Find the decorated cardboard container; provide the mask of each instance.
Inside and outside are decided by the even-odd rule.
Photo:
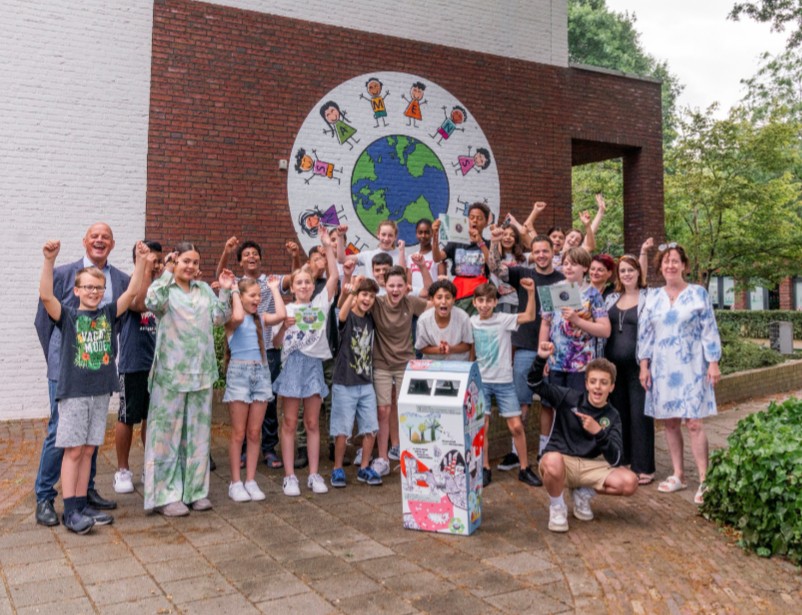
[[[408,363],[399,395],[398,406],[400,434],[403,514],[404,528],[469,536],[481,523],[483,442],[485,437],[484,420],[485,409],[481,391],[481,380],[477,363],[469,362],[416,360]]]

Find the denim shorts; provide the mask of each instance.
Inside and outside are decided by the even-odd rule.
[[[334,437],[343,435],[348,436],[352,434],[355,417],[357,422],[359,435],[376,433],[378,429],[376,398],[373,385],[369,384],[350,386],[332,384],[332,402],[330,422],[330,435]]]
[[[537,351],[520,348],[516,348],[514,357],[513,366],[514,379],[515,389],[519,404],[524,405],[531,405],[534,393],[527,383],[527,376],[537,355]]]
[[[504,383],[489,383],[483,382],[482,386],[485,405],[487,409],[491,408],[491,397],[495,396],[498,409],[500,415],[505,418],[509,418],[521,416],[520,405],[515,391],[515,387],[512,382]]]
[[[260,362],[231,360],[228,367],[226,378],[226,389],[223,399],[226,403],[236,401],[247,403],[258,402],[270,402],[274,397],[271,384],[269,366]]]

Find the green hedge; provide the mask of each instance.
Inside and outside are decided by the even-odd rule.
[[[726,322],[719,322],[719,330],[722,343],[722,357],[720,363],[720,368],[723,375],[775,365],[786,361],[790,356],[780,354],[772,349],[758,345],[745,339],[735,326]]]
[[[223,368],[225,348],[225,334],[224,327],[220,326],[214,328],[215,349],[217,357],[219,375],[217,380],[214,385],[214,389],[225,389],[225,377],[226,375]]]
[[[740,531],[740,544],[766,558],[776,554],[787,556],[794,564],[802,564],[802,401],[792,398],[781,404],[771,403],[767,410],[753,414],[741,420],[728,438],[728,448],[714,451],[711,456],[709,471],[705,481],[708,488],[700,511],[707,518]]]
[[[794,339],[802,339],[802,311],[776,310],[761,311],[739,310],[716,310],[716,318],[719,326],[724,325],[734,327],[742,337],[765,339],[769,339],[769,323],[776,321],[790,321],[793,325]]]

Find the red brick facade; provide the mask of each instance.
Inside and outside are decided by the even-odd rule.
[[[501,190],[501,210],[525,216],[534,200],[544,200],[552,205],[542,227],[570,223],[571,165],[624,155],[625,240],[628,251],[635,251],[645,236],[663,237],[663,204],[660,84],[591,70],[545,65],[185,0],[156,0],[154,10],[146,233],[169,245],[180,239],[193,239],[200,247],[204,272],[210,273],[228,236],[249,237],[264,245],[269,269],[286,270],[283,242],[295,234],[287,204],[286,173],[279,169],[279,159],[290,159],[294,136],[312,106],[330,89],[351,77],[371,71],[396,71],[420,74],[448,89],[471,109],[491,143],[495,155]]]

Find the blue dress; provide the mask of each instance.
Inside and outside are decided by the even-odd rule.
[[[639,323],[638,342],[638,360],[649,359],[652,383],[651,388],[646,394],[645,415],[659,419],[679,418],[698,419],[717,414],[713,387],[706,379],[709,363],[721,360],[721,344],[713,310],[706,290],[701,286],[689,284],[679,295],[672,306],[666,291],[662,288],[650,291]]]

